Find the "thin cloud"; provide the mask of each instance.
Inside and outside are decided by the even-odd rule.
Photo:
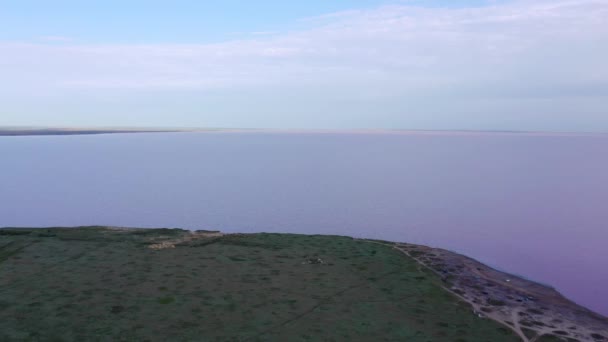
[[[0,71],[3,75],[4,86],[31,92],[32,84],[62,92],[80,88],[129,89],[145,88],[224,89],[250,87],[313,86],[344,87],[358,94],[370,90],[377,94],[379,86],[389,97],[401,94],[445,94],[454,89],[469,96],[488,94],[510,96],[527,92],[526,97],[534,96],[535,88],[543,88],[541,96],[548,97],[551,89],[547,84],[556,84],[556,96],[569,96],[563,89],[590,89],[598,87],[589,93],[603,96],[608,77],[604,62],[608,56],[608,2],[594,0],[559,0],[555,1],[518,1],[471,8],[429,8],[407,4],[387,6],[374,9],[341,12],[320,17],[315,25],[306,30],[282,33],[262,32],[251,38],[215,44],[73,45],[67,37],[47,37],[47,41],[64,42],[58,45],[0,43]]]

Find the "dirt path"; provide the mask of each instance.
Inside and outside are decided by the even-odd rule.
[[[503,319],[495,314],[489,313],[484,314],[482,313],[480,305],[471,299],[467,298],[447,287],[443,286],[444,289],[460,299],[466,302],[472,306],[474,314],[478,315],[481,318],[486,317],[495,321],[511,330],[515,333],[521,338],[523,342],[529,342],[529,340],[525,334],[521,330],[518,323],[513,326],[509,324]],[[426,264],[415,258],[411,255],[407,251],[394,246],[395,249],[405,254],[409,257],[417,261],[421,265],[433,272],[438,273],[434,269],[430,267]],[[513,314],[515,317],[517,313],[514,310]]]
[[[553,289],[518,277],[495,270],[468,257],[445,250],[415,245],[399,243],[395,244],[366,240],[365,241],[391,246],[418,262],[422,266],[437,274],[443,280],[445,289],[473,307],[473,312],[481,318],[491,319],[510,329],[525,342],[537,341],[542,336],[549,335],[570,341],[608,342],[608,319],[570,301]]]

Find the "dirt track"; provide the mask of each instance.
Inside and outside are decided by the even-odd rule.
[[[502,272],[493,269],[465,256],[445,250],[402,243],[398,243],[395,247],[441,277],[447,290],[472,305],[474,311],[479,317],[492,319],[510,328],[526,342],[533,342],[544,336],[555,336],[567,341],[608,341],[608,319],[568,300],[555,290],[549,287]]]

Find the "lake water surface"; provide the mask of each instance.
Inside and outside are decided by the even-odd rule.
[[[567,297],[608,316],[608,136],[542,136],[523,134],[335,134],[225,133],[159,133],[84,136],[0,137],[0,226],[48,226],[105,225],[148,227],[180,227],[192,229],[217,229],[226,232],[280,232],[337,234],[417,243],[450,249],[468,255],[494,267],[554,286]]]

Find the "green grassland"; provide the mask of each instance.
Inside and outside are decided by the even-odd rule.
[[[147,248],[153,239],[178,237],[188,233],[181,230],[131,230],[124,232],[95,227],[72,229],[0,229],[0,341],[333,341],[519,341],[509,330],[490,320],[478,318],[469,307],[442,289],[440,280],[433,274],[420,268],[416,262],[387,245],[345,237],[276,234],[227,235],[219,238],[188,241],[171,248],[156,250]]]

